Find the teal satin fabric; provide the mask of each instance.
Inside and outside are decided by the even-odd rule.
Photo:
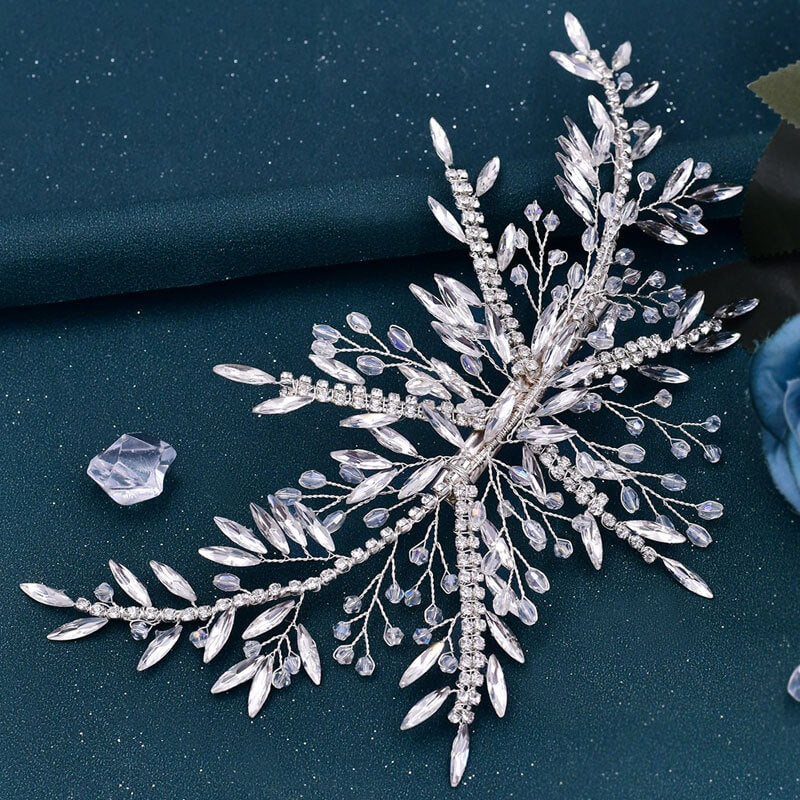
[[[217,4],[78,4],[55,14],[47,1],[10,6],[0,80],[5,113],[0,121],[0,307],[202,283],[273,271],[435,252],[453,245],[431,222],[424,196],[431,193],[446,200],[439,161],[431,154],[426,120],[433,114],[450,130],[458,162],[475,174],[490,156],[499,155],[504,163],[495,197],[487,198],[486,210],[503,220],[515,218],[534,197],[547,206],[559,199],[553,183],[555,140],[564,114],[586,121],[586,94],[593,86],[564,72],[547,56],[550,49],[568,49],[559,8],[521,3],[415,3],[307,2],[299,14],[295,4],[239,2],[221,12]],[[633,114],[662,124],[666,134],[646,166],[662,179],[686,154],[708,161],[729,181],[747,182],[773,128],[771,116],[745,84],[785,61],[796,29],[796,6],[772,1],[758,10],[728,1],[705,8],[690,0],[669,3],[596,4],[584,1],[573,5],[596,44],[612,48],[625,38],[633,41],[633,79],[662,79],[660,95]],[[721,213],[737,214],[736,203]]]

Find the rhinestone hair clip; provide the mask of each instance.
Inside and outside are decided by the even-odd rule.
[[[612,534],[649,564],[659,564],[680,586],[706,599],[714,596],[704,579],[671,555],[679,543],[705,549],[712,538],[701,522],[721,516],[720,502],[680,500],[687,483],[682,474],[643,472],[644,447],[625,437],[622,444],[598,443],[582,432],[581,415],[601,411],[634,439],[647,427],[681,460],[695,450],[716,463],[722,451],[700,438],[719,429],[719,417],[676,423],[660,416],[673,399],[668,388],[635,405],[620,400],[630,381],[677,386],[690,380],[685,372],[663,362],[674,349],[710,354],[733,345],[740,335],[723,330],[723,322],[756,308],[757,300],[742,300],[701,319],[703,292],[690,297],[655,271],[643,280],[630,249],[617,246],[622,230],[632,226],[669,245],[685,245],[689,234],[705,234],[700,205],[738,195],[742,187],[705,182],[712,168],[687,157],[658,189],[652,173],[632,170],[659,142],[663,129],[624,116],[656,95],[657,81],[634,86],[627,71],[632,45],[620,44],[608,65],[569,12],[564,21],[574,53],[551,52],[558,65],[595,86],[587,101],[592,130],[588,136],[568,117],[557,158],[563,172],[554,178],[566,202],[584,226],[580,257],[574,259],[549,241],[560,220],[533,201],[524,211],[530,230],[507,225],[494,251],[479,204],[498,176],[500,161],[492,157],[472,185],[465,170],[455,168],[448,136],[435,119],[429,122],[435,151],[443,163],[460,220],[432,197],[427,203],[443,229],[469,249],[479,292],[448,276],[435,275],[437,294],[414,284],[410,290],[431,316],[438,357],[424,355],[405,328],[392,324],[384,340],[374,332],[367,315],[350,312],[345,333],[327,324],[314,325],[310,361],[335,382],[284,373],[277,379],[257,368],[227,363],[214,368],[218,375],[240,383],[278,386],[278,394],[253,408],[256,415],[287,414],[317,402],[348,410],[338,424],[354,436],[353,446],[330,453],[339,471],[334,480],[313,469],[301,474],[298,488],[283,488],[250,509],[254,528],[217,516],[213,522],[230,543],[200,547],[200,556],[228,568],[247,568],[248,580],[227,571],[213,576],[214,587],[227,595],[201,603],[190,584],[169,565],[150,560],[150,567],[161,586],[184,603],[179,607],[155,605],[146,586],[126,566],[110,560],[112,577],[134,605],[119,604],[109,583],[98,585],[93,602],[38,583],[21,583],[23,592],[43,604],[75,609],[83,614],[48,634],[54,642],[83,638],[116,621],[128,625],[134,640],[149,639],[136,669],[151,668],[172,650],[185,630],[208,664],[241,634],[245,656],[217,677],[212,694],[247,686],[248,714],[256,717],[272,691],[286,689],[301,670],[317,685],[323,673],[318,645],[305,625],[315,594],[368,561],[375,565],[360,592],[344,597],[344,619],[334,626],[333,660],[369,677],[376,667],[370,639],[376,633],[391,647],[405,639],[394,606],[422,607],[421,621],[411,637],[421,648],[398,681],[405,689],[424,677],[431,691],[412,698],[399,726],[410,730],[445,706],[456,731],[450,755],[449,783],[458,785],[466,770],[476,709],[485,696],[498,717],[504,716],[509,698],[501,658],[523,663],[526,652],[511,627],[534,625],[538,615],[533,598],[551,587],[547,575],[530,562],[550,544],[557,559],[571,557],[574,539],[593,568],[600,570]],[[432,428],[441,447],[424,456],[403,432],[407,419]],[[622,323],[639,316],[648,325],[669,317],[666,331],[624,340],[618,336]],[[364,380],[384,374],[403,376],[405,395],[367,387]],[[536,321],[526,333],[516,315],[511,296]],[[361,545],[340,545],[359,530],[358,517],[371,532]],[[284,582],[263,583],[271,568]],[[294,566],[303,572],[293,580],[283,578]]]

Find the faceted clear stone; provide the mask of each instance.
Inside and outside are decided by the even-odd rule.
[[[528,272],[522,265],[518,265],[513,267],[510,273],[510,280],[515,285],[523,285],[527,283],[528,277]]]
[[[333,632],[334,638],[340,641],[346,640],[351,635],[351,626],[349,622],[345,621],[338,621],[333,627]]]
[[[346,518],[344,512],[340,511],[335,511],[325,517],[322,523],[329,533],[334,533],[340,529]]]
[[[655,271],[648,277],[647,282],[650,285],[656,288],[663,288],[666,282],[666,278],[665,274],[661,271]]]
[[[702,526],[695,524],[690,524],[686,530],[687,537],[691,543],[699,547],[707,547],[712,542],[712,538],[708,531]]]
[[[113,599],[114,590],[107,582],[103,582],[95,588],[94,593],[97,599],[104,603],[110,603]]]
[[[388,520],[389,514],[388,510],[384,508],[376,508],[368,512],[364,517],[364,522],[367,528],[372,529],[382,527],[386,522]]]
[[[298,674],[301,668],[302,664],[300,657],[297,654],[293,653],[285,659],[284,665],[287,671],[292,675]]]
[[[131,635],[134,640],[139,641],[144,640],[148,635],[151,627],[145,622],[139,621],[131,624],[130,627]]]
[[[556,230],[560,224],[560,220],[558,216],[551,210],[542,220],[543,225],[547,231],[551,232]]]
[[[327,482],[325,475],[315,470],[309,470],[301,474],[298,482],[301,487],[312,490],[321,488],[325,486]]]
[[[443,621],[443,612],[437,605],[433,604],[425,609],[423,616],[426,623],[433,626],[437,625]]]
[[[243,653],[246,658],[253,658],[259,655],[261,648],[261,643],[256,640],[246,640],[243,646]]]
[[[383,638],[386,644],[390,646],[395,646],[399,645],[404,637],[404,633],[399,627],[393,626],[387,624],[384,630]]]
[[[716,501],[708,500],[696,506],[698,514],[702,519],[709,520],[717,519],[722,516],[724,508],[722,504]]]
[[[550,589],[550,584],[546,575],[539,569],[532,567],[525,572],[525,580],[528,586],[535,592],[540,594],[544,593]]]
[[[567,559],[572,555],[573,549],[572,543],[568,540],[560,538],[557,538],[553,548],[553,551],[557,558]]]
[[[660,482],[663,487],[670,491],[681,491],[686,488],[687,482],[683,476],[675,473],[670,473],[662,476]]]
[[[409,333],[403,328],[396,325],[391,325],[388,331],[388,338],[391,345],[400,352],[409,352],[413,346],[413,340]]]
[[[321,324],[316,324],[312,326],[312,335],[316,339],[333,343],[339,340],[341,333],[336,329],[329,325]]]
[[[345,464],[341,464],[339,471],[340,477],[347,483],[354,485],[360,484],[364,479],[364,474],[358,468]]]
[[[787,691],[792,698],[800,703],[800,664],[795,669],[790,677],[787,687]]]
[[[631,249],[627,248],[621,248],[615,255],[615,260],[623,266],[629,266],[634,261],[635,255]]]
[[[361,597],[354,595],[346,596],[343,603],[343,610],[348,614],[356,614],[360,611],[362,603]]]
[[[535,200],[524,208],[524,216],[531,222],[535,222],[539,220],[543,212],[541,207]]]
[[[352,312],[347,315],[346,320],[350,328],[355,332],[364,334],[369,332],[371,329],[371,322],[367,316],[359,312]]]
[[[635,444],[626,444],[618,449],[618,453],[619,457],[624,463],[633,464],[641,463],[646,455],[644,448]]]
[[[92,479],[116,502],[121,505],[130,505],[154,498],[162,493],[164,477],[169,467],[176,457],[176,452],[170,445],[156,438],[143,434],[123,434],[106,450],[91,460],[87,472]]]
[[[559,492],[551,492],[545,496],[545,506],[551,510],[557,510],[562,507],[564,502],[562,494]]]
[[[689,455],[691,448],[688,442],[684,440],[677,439],[672,441],[670,448],[672,453],[676,458],[683,459]]]
[[[710,177],[712,170],[711,165],[706,162],[698,162],[695,167],[694,172],[694,177],[698,179],[706,179]]]
[[[626,429],[631,435],[636,436],[640,435],[644,428],[644,421],[638,417],[628,418],[626,422]]]
[[[402,588],[396,583],[392,583],[387,588],[384,594],[386,598],[390,603],[397,604],[403,600],[404,594]]]
[[[414,632],[412,637],[415,643],[422,645],[426,645],[430,643],[432,636],[431,631],[426,628],[417,628]]]
[[[344,665],[348,665],[353,662],[354,652],[352,645],[343,645],[338,647],[334,651],[333,656],[337,663]]]
[[[720,460],[722,455],[722,451],[720,447],[716,445],[706,445],[704,448],[704,457],[711,463],[716,463]]]
[[[382,374],[386,365],[378,356],[364,355],[357,358],[356,363],[358,370],[363,374],[369,376],[377,376]]]
[[[365,655],[358,659],[355,666],[355,670],[359,675],[364,677],[372,675],[375,669],[375,663],[371,656]]]
[[[620,498],[620,502],[628,513],[634,514],[639,508],[640,503],[638,494],[634,488],[629,486],[624,486],[621,491]]]
[[[316,339],[312,342],[310,350],[315,354],[327,358],[332,358],[336,355],[337,351],[333,344],[327,341],[319,339]]]
[[[458,667],[458,661],[452,653],[445,653],[439,658],[438,663],[440,670],[445,673],[450,674],[454,673]]]
[[[417,589],[408,589],[404,594],[404,602],[406,606],[411,607],[417,606],[421,603],[422,597],[421,592]]]
[[[272,684],[275,689],[282,689],[288,687],[291,683],[291,676],[288,670],[284,668],[280,668],[273,673]]]
[[[423,546],[416,546],[409,551],[409,558],[410,562],[417,565],[421,565],[427,563],[429,559],[429,551]]]
[[[240,580],[238,576],[230,573],[222,573],[214,576],[212,581],[214,586],[222,591],[229,592],[235,592],[240,590]]]
[[[529,540],[533,550],[540,551],[545,548],[547,540],[546,532],[541,524],[532,520],[524,520],[522,524],[523,532]]]
[[[642,172],[637,175],[637,181],[639,185],[642,190],[646,191],[650,189],[655,185],[656,181],[655,177],[652,173],[648,172]]]
[[[518,601],[516,610],[518,618],[525,624],[529,626],[535,624],[538,619],[538,611],[533,603],[527,597],[523,597]]]
[[[627,386],[627,380],[623,377],[619,375],[615,375],[610,381],[609,385],[611,390],[616,393],[622,393]]]
[[[642,313],[642,317],[645,322],[649,324],[657,324],[660,320],[660,315],[657,309],[653,307],[646,307]]]
[[[454,592],[458,589],[458,576],[452,573],[446,573],[442,578],[440,584],[442,589],[446,594],[450,594]]]
[[[703,428],[707,431],[712,433],[716,432],[720,429],[721,423],[720,417],[716,415],[712,415],[705,420],[703,424]]]
[[[654,401],[661,407],[666,408],[670,406],[672,402],[672,395],[667,389],[663,389],[655,394]]]
[[[208,631],[204,628],[200,628],[193,631],[189,636],[189,640],[193,646],[199,649],[204,648],[208,637]]]

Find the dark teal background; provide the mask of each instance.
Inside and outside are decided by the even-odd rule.
[[[55,645],[43,637],[71,614],[34,605],[15,588],[19,580],[40,580],[78,595],[108,578],[106,559],[114,556],[144,577],[149,557],[173,564],[207,597],[214,568],[194,553],[199,545],[219,542],[212,514],[244,519],[248,502],[295,480],[303,468],[329,469],[328,451],[354,441],[336,426],[336,411],[312,407],[285,418],[257,419],[248,410],[265,392],[220,381],[209,370],[218,361],[244,361],[271,370],[311,371],[305,358],[314,320],[340,324],[350,309],[369,313],[377,329],[402,321],[428,346],[426,315],[404,288],[412,280],[429,286],[435,270],[468,276],[466,255],[434,252],[448,248],[423,204],[429,187],[443,200],[447,191],[423,131],[429,113],[458,122],[453,144],[473,171],[495,152],[522,171],[503,177],[487,207],[494,233],[533,196],[547,197],[562,112],[585,122],[585,85],[550,64],[546,50],[566,47],[558,6],[540,3],[278,5],[184,6],[82,4],[7,6],[0,85],[5,104],[1,192],[4,306],[107,293],[103,299],[5,309],[0,316],[0,414],[4,548],[0,566],[0,684],[2,688],[0,786],[3,796],[26,798],[410,798],[455,796],[445,784],[451,726],[442,719],[402,734],[398,722],[425,687],[397,690],[397,676],[417,649],[410,641],[389,652],[374,639],[378,669],[371,681],[333,663],[331,630],[342,596],[367,581],[357,572],[314,599],[309,626],[321,644],[325,676],[319,689],[303,679],[272,697],[259,719],[248,721],[243,691],[212,697],[207,689],[236,655],[232,648],[208,668],[187,643],[148,674],[134,672],[141,647],[116,625],[82,642]],[[693,382],[679,390],[669,417],[698,419],[719,412],[724,461],[713,467],[695,455],[682,465],[696,498],[717,497],[727,504],[710,549],[679,555],[710,582],[717,598],[703,602],[611,540],[599,574],[578,553],[566,563],[541,555],[554,589],[540,601],[540,623],[521,633],[529,663],[509,666],[510,708],[504,721],[480,714],[461,798],[800,798],[800,709],[784,692],[788,674],[800,658],[800,530],[768,479],[747,394],[748,354],[737,348],[714,358],[692,359]],[[664,93],[648,113],[670,133],[652,167],[661,178],[685,154],[710,159],[721,178],[747,179],[776,122],[743,84],[796,54],[797,6],[776,2],[737,4],[574,4],[594,41],[634,41],[634,78],[663,77]],[[127,510],[114,504],[85,476],[87,461],[121,433],[139,430],[162,436],[179,452],[161,498]],[[736,220],[718,220],[711,235],[680,250],[632,239],[640,267],[691,276],[742,257]],[[269,270],[271,274],[203,286],[128,295],[124,290],[181,285]],[[672,464],[652,445],[654,471]],[[363,531],[353,528],[340,541],[355,545]],[[408,631],[417,621],[402,610],[397,617]]]

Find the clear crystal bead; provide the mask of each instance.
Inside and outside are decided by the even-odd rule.
[[[642,190],[646,191],[652,188],[656,182],[655,176],[649,172],[642,172],[637,175],[637,180],[638,184]]]
[[[629,486],[624,486],[621,490],[620,497],[620,501],[624,509],[631,514],[635,513],[639,508],[640,503],[639,496],[635,489]]]
[[[404,637],[404,633],[399,627],[393,626],[387,624],[384,630],[383,639],[388,646],[395,646],[399,645]]]
[[[389,602],[393,604],[398,604],[403,600],[404,594],[402,588],[395,582],[388,586],[384,594],[384,595]]]
[[[672,395],[669,391],[665,389],[660,389],[656,394],[654,398],[654,402],[662,408],[666,408],[670,406],[672,402]]]
[[[421,592],[417,589],[408,589],[404,594],[404,602],[406,606],[411,607],[417,606],[421,603],[422,597]]]
[[[642,432],[644,428],[644,421],[638,417],[631,417],[626,422],[626,429],[632,436],[639,436]]]
[[[346,640],[351,635],[351,624],[347,621],[338,621],[333,627],[333,635],[335,639],[342,641]]]
[[[787,687],[787,691],[792,698],[800,703],[800,664],[795,669],[790,677]]]
[[[702,526],[695,524],[690,524],[686,530],[687,537],[691,543],[699,547],[707,547],[712,542],[712,538],[707,529]]]
[[[670,448],[672,453],[676,458],[683,459],[689,455],[691,448],[688,442],[680,439],[676,439],[671,442]]]
[[[151,627],[145,622],[139,621],[131,624],[130,627],[131,635],[134,640],[139,641],[144,640],[148,635]]]
[[[348,614],[356,614],[360,611],[362,603],[361,597],[356,595],[352,595],[345,597],[343,604],[343,610]]]
[[[107,582],[103,582],[94,589],[94,596],[100,601],[104,603],[110,603],[113,599],[114,590]]]
[[[510,280],[515,285],[523,285],[527,283],[528,279],[528,272],[526,268],[518,264],[517,266],[513,267],[510,273]]]
[[[550,589],[549,581],[546,575],[539,569],[532,567],[525,572],[525,580],[528,586],[535,592],[540,594],[544,593]]]
[[[447,674],[452,674],[458,669],[458,661],[452,653],[444,653],[438,660],[438,664],[441,671]]]
[[[720,429],[721,423],[720,417],[716,415],[712,415],[705,420],[702,424],[703,428],[707,431],[712,433],[716,432]]]
[[[524,212],[525,217],[531,222],[536,222],[540,219],[543,212],[541,207],[535,199],[534,201],[525,207]]]
[[[162,493],[164,477],[169,467],[176,457],[176,452],[170,445],[156,438],[143,434],[125,434],[120,437],[106,450],[92,459],[87,470],[88,475],[116,502],[121,505],[130,505],[154,498]]]
[[[703,454],[705,458],[711,463],[718,463],[722,456],[722,451],[720,447],[716,445],[705,445]]]
[[[717,501],[709,500],[697,505],[697,510],[698,514],[702,519],[709,520],[717,519],[722,516],[724,509],[723,505]]]
[[[542,220],[543,225],[547,231],[551,232],[556,230],[560,224],[560,220],[558,216],[551,210]]]
[[[354,652],[352,645],[343,645],[336,648],[333,653],[334,660],[343,665],[348,665],[353,662]]]
[[[609,382],[610,389],[614,392],[619,394],[623,392],[627,386],[627,380],[623,377],[619,375],[615,375]]]
[[[436,605],[431,603],[425,610],[423,616],[425,622],[429,625],[435,626],[442,622],[443,618],[443,611]]]
[[[312,327],[312,335],[316,339],[333,343],[339,340],[341,333],[336,329],[329,325],[323,324],[314,324]]]
[[[694,173],[694,177],[698,179],[706,179],[710,177],[712,172],[712,166],[707,162],[698,162],[695,166]]]
[[[261,644],[258,640],[246,640],[243,646],[243,653],[246,658],[253,658],[259,655],[261,648]]]
[[[687,482],[683,476],[675,473],[669,473],[664,475],[660,478],[660,482],[663,487],[670,491],[681,491],[686,488]]]
[[[204,648],[208,638],[208,631],[204,628],[198,628],[190,633],[189,640],[193,646],[199,649]]]
[[[431,631],[426,628],[417,628],[414,632],[412,636],[414,642],[420,645],[425,645],[430,643],[432,636]]]
[[[410,562],[417,565],[421,565],[427,563],[429,559],[429,551],[423,546],[415,546],[409,552],[409,558]]]
[[[572,555],[573,549],[572,543],[568,540],[560,538],[557,538],[553,548],[553,551],[557,558],[567,559]]]
[[[273,672],[272,683],[273,687],[277,689],[282,689],[288,687],[291,683],[291,676],[288,670],[282,667]]]
[[[212,582],[214,586],[222,591],[229,592],[235,592],[240,590],[240,580],[238,576],[230,573],[221,573],[214,576]]]
[[[371,656],[365,655],[358,659],[355,665],[355,671],[361,676],[366,677],[372,675],[375,669],[375,661]]]
[[[302,664],[300,657],[297,654],[293,653],[287,657],[284,663],[285,669],[292,675],[298,674],[301,668]]]
[[[532,548],[537,551],[543,550],[546,546],[547,538],[546,533],[543,527],[539,522],[532,520],[524,520],[522,524],[523,532],[529,540]]]
[[[359,312],[352,312],[347,315],[346,320],[350,328],[355,332],[365,334],[371,330],[371,322],[367,316]]]
[[[645,456],[646,452],[640,445],[630,443],[622,446],[618,450],[618,454],[621,461],[628,464],[637,464],[642,462]]]
[[[298,481],[299,485],[303,488],[313,490],[321,488],[325,486],[327,482],[326,477],[322,473],[315,470],[310,470],[302,473]]]

